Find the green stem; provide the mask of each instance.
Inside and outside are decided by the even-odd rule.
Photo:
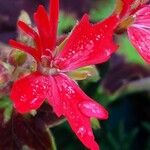
[[[128,84],[127,85],[125,89],[125,93],[131,93],[145,91],[150,91],[150,77],[146,77],[148,78],[144,78],[136,81],[131,82]]]
[[[119,90],[117,92],[110,96],[110,100],[113,101],[119,97],[122,96],[138,92],[149,91],[150,91],[150,77],[146,77],[148,78],[144,78],[136,81],[133,81],[125,85]]]

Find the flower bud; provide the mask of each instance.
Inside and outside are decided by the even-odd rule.
[[[7,75],[3,74],[0,74],[0,88],[2,88],[5,84],[7,81]]]
[[[27,55],[23,52],[19,50],[14,50],[16,49],[12,50],[10,54],[9,55],[9,63],[14,66],[20,66],[24,64],[27,58]]]
[[[11,82],[10,79],[11,77],[9,67],[6,66],[8,65],[2,62],[0,62],[0,96],[5,95],[8,93],[11,86]]]

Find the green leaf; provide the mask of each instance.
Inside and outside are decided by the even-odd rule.
[[[73,27],[76,23],[76,20],[74,16],[69,14],[66,14],[63,12],[60,13],[59,24],[58,33],[61,34],[65,33],[68,32],[66,33],[70,32]]]
[[[150,123],[148,122],[143,122],[143,124],[142,124],[146,130],[150,133]]]
[[[13,109],[12,104],[9,98],[8,97],[4,97],[0,99],[0,109],[3,110],[3,119],[4,123],[8,122],[11,118],[12,112]]]
[[[8,122],[11,118],[12,112],[13,112],[13,108],[12,105],[11,105],[7,106],[7,107],[4,111],[4,123]]]
[[[95,6],[94,8],[93,6],[93,10],[92,8],[90,12],[91,20],[95,22],[96,22],[101,20],[109,16],[112,12],[114,8],[115,1],[113,0],[101,0],[97,2]]]
[[[142,65],[146,64],[142,58],[138,53],[137,51],[133,46],[128,39],[126,33],[125,35],[121,35],[120,37],[120,34],[117,38],[118,43],[120,47],[119,48],[118,53],[124,56],[125,56],[126,60],[129,62],[135,63],[138,64],[142,64]]]
[[[3,97],[1,98],[0,99],[0,109],[4,109],[13,104],[11,102],[10,99],[7,97]]]
[[[121,122],[116,126],[111,129],[110,128],[112,127],[106,127],[108,128],[107,131],[104,132],[105,135],[103,139],[102,138],[103,142],[103,149],[120,150],[132,150],[132,147],[134,143],[137,136],[137,134],[139,130],[136,128],[131,129],[133,130],[130,130],[126,131],[128,130],[124,127],[126,127],[123,121],[119,121]]]

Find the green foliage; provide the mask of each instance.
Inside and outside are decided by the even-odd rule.
[[[106,129],[109,131],[105,131],[104,139],[102,141],[102,149],[105,150],[110,150],[108,149],[115,150],[132,150],[132,145],[133,145],[138,132],[138,130],[139,129],[135,128],[130,131],[126,131],[125,126],[123,121],[121,121],[115,128],[111,129],[112,130]]]
[[[138,53],[137,51],[133,46],[128,39],[126,33],[125,35],[121,35],[117,37],[117,41],[119,45],[119,48],[118,53],[124,56],[125,56],[126,60],[129,62],[135,63],[138,64],[143,64],[141,65],[145,64],[144,60],[142,58]]]
[[[9,98],[7,97],[2,97],[0,100],[0,109],[4,111],[3,114],[3,119],[5,120],[3,120],[5,123],[10,120],[12,112],[13,109],[12,104]]]
[[[142,124],[144,128],[145,128],[149,135],[150,135],[150,127],[150,122],[143,122]],[[149,137],[145,146],[145,150],[149,150],[150,148],[150,136]]]
[[[71,14],[66,14],[65,12],[61,11],[59,20],[59,24],[58,33],[61,34],[62,34],[70,32],[74,25],[75,25],[76,21],[75,17]]]
[[[114,8],[115,0],[100,0],[99,2],[98,0],[96,4],[95,2],[95,7],[92,9],[90,11],[91,20],[95,22],[99,21],[109,16],[112,12]]]
[[[150,123],[148,122],[143,122],[143,126],[150,134]]]

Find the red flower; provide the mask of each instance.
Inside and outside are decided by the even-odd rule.
[[[131,9],[131,6],[132,4],[135,0],[121,0],[122,1],[122,9],[120,15],[121,17],[127,15]],[[120,0],[119,0],[120,1]]]
[[[120,14],[122,20],[126,20],[123,22],[127,22],[124,24],[127,24],[127,31],[129,39],[133,45],[144,59],[146,61],[149,63],[150,63],[150,44],[149,46],[150,38],[150,5],[148,5],[145,3],[149,0],[140,1],[140,0],[135,1],[133,0],[122,0],[123,4],[123,6],[122,10]]]
[[[50,11],[50,16],[48,16],[43,6],[39,6],[38,10],[34,15],[34,19],[37,26],[38,32],[34,31],[31,27],[27,26],[24,22],[18,21],[18,27],[27,34],[32,37],[35,42],[35,48],[31,47],[13,40],[10,40],[10,44],[14,47],[22,50],[32,55],[35,59],[38,65],[37,71],[31,74],[16,81],[13,86],[10,96],[18,112],[23,113],[29,112],[30,110],[39,108],[46,98],[48,102],[53,108],[53,109],[58,116],[64,115],[68,121],[71,127],[77,136],[86,147],[92,150],[98,150],[99,148],[94,138],[90,124],[90,118],[95,117],[101,119],[108,119],[108,112],[99,104],[95,102],[84,93],[78,86],[75,81],[71,80],[67,75],[68,72],[84,66],[101,63],[107,61],[110,57],[113,52],[116,51],[117,47],[113,42],[112,38],[113,30],[115,29],[118,20],[116,16],[112,16],[100,23],[94,25],[89,23],[88,15],[85,15],[80,22],[70,34],[64,47],[60,51],[56,44],[56,37],[58,21],[58,16],[59,0],[51,0]],[[46,64],[44,63],[46,60]]]

